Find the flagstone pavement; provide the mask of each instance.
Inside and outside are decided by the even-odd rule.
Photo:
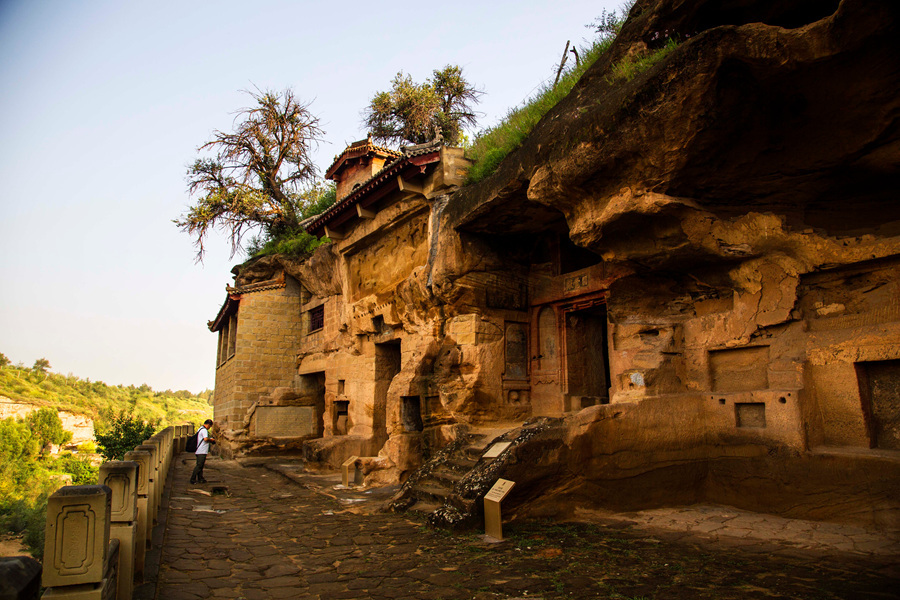
[[[784,519],[718,507],[691,507],[618,515],[582,514],[583,523],[505,523],[503,543],[492,543],[477,532],[457,534],[433,530],[411,516],[379,512],[378,508],[392,490],[344,489],[337,474],[306,473],[301,463],[275,459],[236,462],[211,457],[206,466],[207,485],[195,486],[188,483],[194,457],[183,453],[176,461],[167,490],[168,506],[155,542],[160,545],[158,573],[136,591],[136,600],[262,599],[419,598],[425,599],[598,598],[632,599],[697,598],[723,599],[772,598],[900,598],[900,540],[896,536],[836,525]]]

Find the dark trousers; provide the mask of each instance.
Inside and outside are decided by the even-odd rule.
[[[207,455],[208,454],[195,454],[196,464],[194,468],[190,479],[191,483],[200,482],[205,482],[203,471]]]

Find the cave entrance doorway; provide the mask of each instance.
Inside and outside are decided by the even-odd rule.
[[[900,450],[900,360],[889,360],[856,363],[863,412],[871,448]]]
[[[597,302],[590,306],[567,311],[565,315],[565,338],[566,409],[576,411],[591,405],[609,403],[610,374],[608,344],[607,315],[606,305],[602,302]]]
[[[324,372],[315,372],[306,374],[299,375],[299,390],[301,394],[314,397],[315,418],[316,422],[315,427],[317,433],[316,437],[322,437],[324,430],[324,424],[326,377]]]
[[[375,386],[373,420],[373,432],[375,443],[379,449],[388,438],[387,427],[387,396],[392,380],[401,371],[401,340],[393,340],[375,344]]]

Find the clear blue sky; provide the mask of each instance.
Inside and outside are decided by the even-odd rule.
[[[584,27],[605,9],[615,9],[620,2],[414,2],[160,1],[155,2],[0,0],[0,351],[16,363],[47,357],[54,371],[116,383],[198,391],[214,385],[215,336],[205,328],[222,303],[231,268],[244,257],[230,258],[226,239],[211,238],[205,264],[195,264],[193,242],[170,222],[189,205],[184,170],[214,129],[230,130],[234,111],[248,104],[241,89],[292,89],[320,117],[326,140],[314,155],[323,171],[346,144],[366,136],[359,115],[375,91],[383,90],[400,69],[420,81],[445,64],[460,64],[468,80],[484,90],[481,126],[491,126],[553,74],[566,41],[585,42],[593,33]]]

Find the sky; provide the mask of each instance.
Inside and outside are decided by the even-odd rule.
[[[461,66],[467,80],[483,90],[480,127],[492,127],[554,74],[567,40],[583,45],[593,36],[586,25],[620,1],[456,1],[451,3],[187,0],[142,3],[114,1],[0,0],[0,351],[13,362],[31,366],[37,358],[48,358],[52,371],[110,383],[197,392],[214,387],[216,337],[206,327],[224,301],[231,268],[246,258],[231,255],[227,237],[211,236],[203,264],[196,263],[193,240],[171,223],[192,203],[186,189],[186,167],[215,130],[231,131],[235,111],[249,104],[245,89],[293,90],[318,118],[325,135],[313,155],[322,173],[347,144],[367,136],[360,117],[367,102],[401,70],[420,82],[447,63]]]

